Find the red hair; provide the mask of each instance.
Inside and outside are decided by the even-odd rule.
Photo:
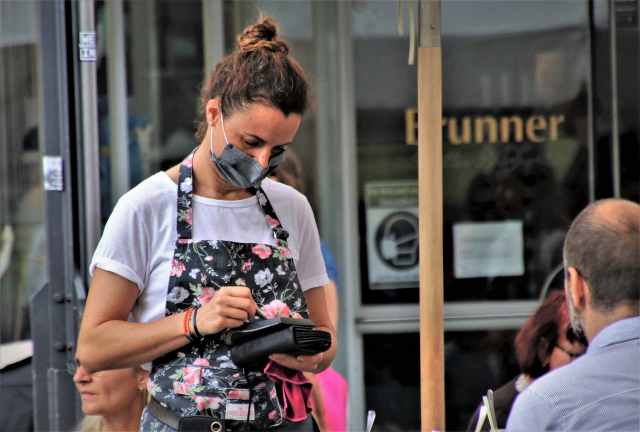
[[[522,372],[534,378],[541,376],[548,371],[548,360],[557,342],[561,330],[567,327],[569,319],[564,293],[560,291],[553,291],[530,317],[526,321],[516,336],[515,341],[515,347],[518,363]]]

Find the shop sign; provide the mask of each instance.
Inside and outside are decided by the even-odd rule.
[[[484,143],[493,144],[502,144],[528,142],[538,143],[558,140],[560,125],[565,122],[565,116],[553,114],[546,115],[538,114],[524,116],[516,114],[502,115],[487,115],[446,116],[442,118],[443,138],[444,142],[453,145],[480,144]],[[417,145],[418,117],[417,110],[413,108],[405,111],[406,143],[412,145]]]
[[[415,181],[390,181],[388,182],[373,182],[365,184],[368,270],[369,284],[371,289],[393,289],[411,287],[417,287],[419,279],[419,257],[418,186]]]

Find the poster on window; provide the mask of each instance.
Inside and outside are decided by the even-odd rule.
[[[508,276],[520,276],[524,274],[524,245],[522,225],[522,221],[515,220],[508,221],[461,223],[454,224],[453,228],[454,250],[454,273],[456,278],[470,278]]]
[[[394,289],[412,287],[417,287],[419,279],[419,258],[418,189],[416,181],[390,181],[388,182],[373,182],[365,184],[368,271],[369,285],[371,289]]]

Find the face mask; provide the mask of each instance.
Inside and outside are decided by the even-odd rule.
[[[222,113],[220,112],[221,123],[225,144],[222,154],[218,157],[213,150],[213,134],[210,130],[210,147],[211,159],[221,175],[227,182],[239,188],[245,189],[259,185],[262,180],[266,177],[281,163],[284,158],[284,151],[270,158],[268,166],[264,168],[254,159],[238,149],[228,142],[223,121]]]

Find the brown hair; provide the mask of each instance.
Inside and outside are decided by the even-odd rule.
[[[302,67],[289,53],[288,44],[277,37],[277,23],[270,17],[262,17],[255,23],[245,28],[238,38],[236,49],[225,57],[218,63],[201,89],[199,112],[199,121],[196,137],[200,142],[204,137],[207,129],[205,113],[206,105],[209,100],[218,97],[221,101],[222,115],[226,117],[235,111],[246,107],[250,104],[256,102],[270,105],[280,110],[286,116],[292,113],[303,115],[308,105],[308,84]]]
[[[610,310],[616,306],[626,304],[637,305],[640,300],[640,206],[633,202],[620,199],[605,199],[590,204],[574,219],[565,238],[564,249],[564,268],[574,267],[587,282],[591,292],[593,306],[603,310]]]
[[[299,157],[290,147],[285,153],[283,160],[273,172],[272,175],[276,177],[278,181],[294,188],[304,194],[306,189],[305,185],[303,164]]]
[[[516,335],[515,342],[516,357],[521,371],[534,378],[541,376],[548,371],[548,360],[557,342],[561,330],[567,328],[567,338],[570,342],[579,341],[585,345],[587,341],[575,335],[568,324],[569,320],[564,293],[560,291],[552,291],[538,309],[527,320]]]

